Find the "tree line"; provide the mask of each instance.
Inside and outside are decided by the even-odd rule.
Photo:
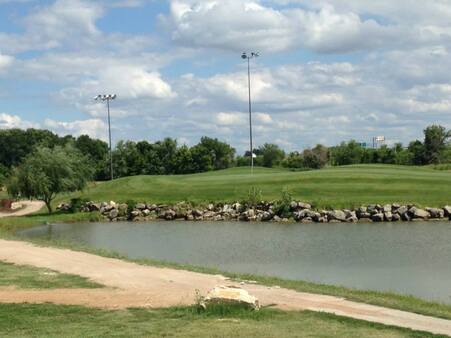
[[[319,169],[327,165],[343,165],[367,163],[376,163],[410,165],[424,165],[451,162],[451,131],[441,126],[433,125],[424,129],[424,139],[412,141],[406,147],[399,143],[389,147],[384,145],[376,149],[366,148],[354,140],[331,147],[327,147],[320,144],[312,148],[288,153],[275,144],[265,144],[254,150],[254,165],[266,167],[282,167],[298,169]],[[115,177],[121,177],[137,175],[160,175],[196,173],[224,169],[236,166],[248,166],[250,162],[250,151],[236,157],[236,150],[230,145],[215,138],[202,137],[199,143],[193,146],[179,145],[175,139],[169,138],[152,143],[147,141],[119,141],[113,152],[113,162]],[[0,181],[9,176],[14,168],[18,166],[38,148],[54,149],[56,147],[66,148],[71,152],[76,152],[83,156],[85,163],[89,166],[95,180],[105,180],[109,178],[109,157],[108,146],[106,142],[83,135],[78,137],[68,136],[61,137],[47,130],[27,129],[0,130]]]

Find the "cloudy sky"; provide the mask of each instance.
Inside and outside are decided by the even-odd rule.
[[[181,143],[195,144],[203,134],[231,142],[241,153],[248,145],[247,94],[247,69],[239,54],[244,51],[259,51],[262,57],[252,61],[255,134],[255,144],[274,142],[288,150],[302,149],[320,142],[329,145],[345,140],[370,141],[373,136],[385,135],[389,142],[404,142],[421,137],[423,128],[433,122],[451,128],[451,2],[447,0],[201,0],[0,0],[0,128],[37,127],[50,129],[61,134],[86,134],[106,140],[105,106],[94,102],[93,97],[98,94],[116,93],[118,98],[112,105],[114,142],[120,139],[145,139],[153,141],[166,137],[177,138]]]

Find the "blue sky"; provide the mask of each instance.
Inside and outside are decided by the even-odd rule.
[[[240,57],[241,51],[259,51],[262,57],[252,61],[255,140],[257,146],[267,142],[276,143],[288,150],[297,150],[320,143],[332,145],[344,140],[370,141],[373,136],[385,135],[388,143],[405,142],[422,137],[422,129],[433,123],[451,127],[451,86],[449,78],[451,67],[451,4],[441,0],[419,1],[319,0],[314,2],[305,0],[97,0],[0,0],[0,128],[45,128],[61,134],[86,134],[103,139],[107,138],[105,107],[91,99],[99,93],[116,93],[119,97],[112,105],[114,141],[126,139],[154,141],[166,137],[177,138],[180,143],[195,144],[203,134],[227,141],[241,152],[247,148],[247,68]]]

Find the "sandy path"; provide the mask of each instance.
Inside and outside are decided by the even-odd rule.
[[[19,210],[15,212],[11,212],[5,213],[0,212],[0,218],[7,217],[19,216],[23,216],[37,212],[42,208],[45,206],[44,202],[38,201],[21,201],[23,202],[19,202],[25,206]]]
[[[132,263],[85,253],[62,249],[38,247],[26,242],[0,240],[0,260],[18,264],[26,264],[51,269],[62,272],[81,275],[108,287],[104,289],[92,290],[75,289],[65,290],[17,290],[10,288],[0,288],[0,302],[19,303],[23,302],[38,303],[51,302],[59,304],[73,304],[107,308],[148,307],[162,307],[193,304],[196,288],[203,294],[216,285],[237,285],[220,275],[210,275],[180,270],[139,265]],[[306,310],[320,311],[380,323],[451,336],[451,321],[375,306],[349,301],[336,297],[304,293],[281,288],[249,284],[240,286],[258,297],[262,305],[274,304],[278,308],[286,310]]]

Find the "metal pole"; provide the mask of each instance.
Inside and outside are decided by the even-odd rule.
[[[112,150],[112,146],[111,127],[110,111],[110,107],[109,103],[110,99],[108,97],[107,100],[108,118],[109,136],[109,144],[110,162],[110,177],[112,181],[114,179],[113,172],[113,163]]]
[[[250,69],[250,59],[249,57],[247,58],[248,64],[248,84],[249,104],[249,125],[250,131],[249,129],[250,135],[250,146],[251,166],[251,174],[253,174],[254,161],[253,154],[253,146],[252,127],[252,114],[251,95],[251,88]]]

